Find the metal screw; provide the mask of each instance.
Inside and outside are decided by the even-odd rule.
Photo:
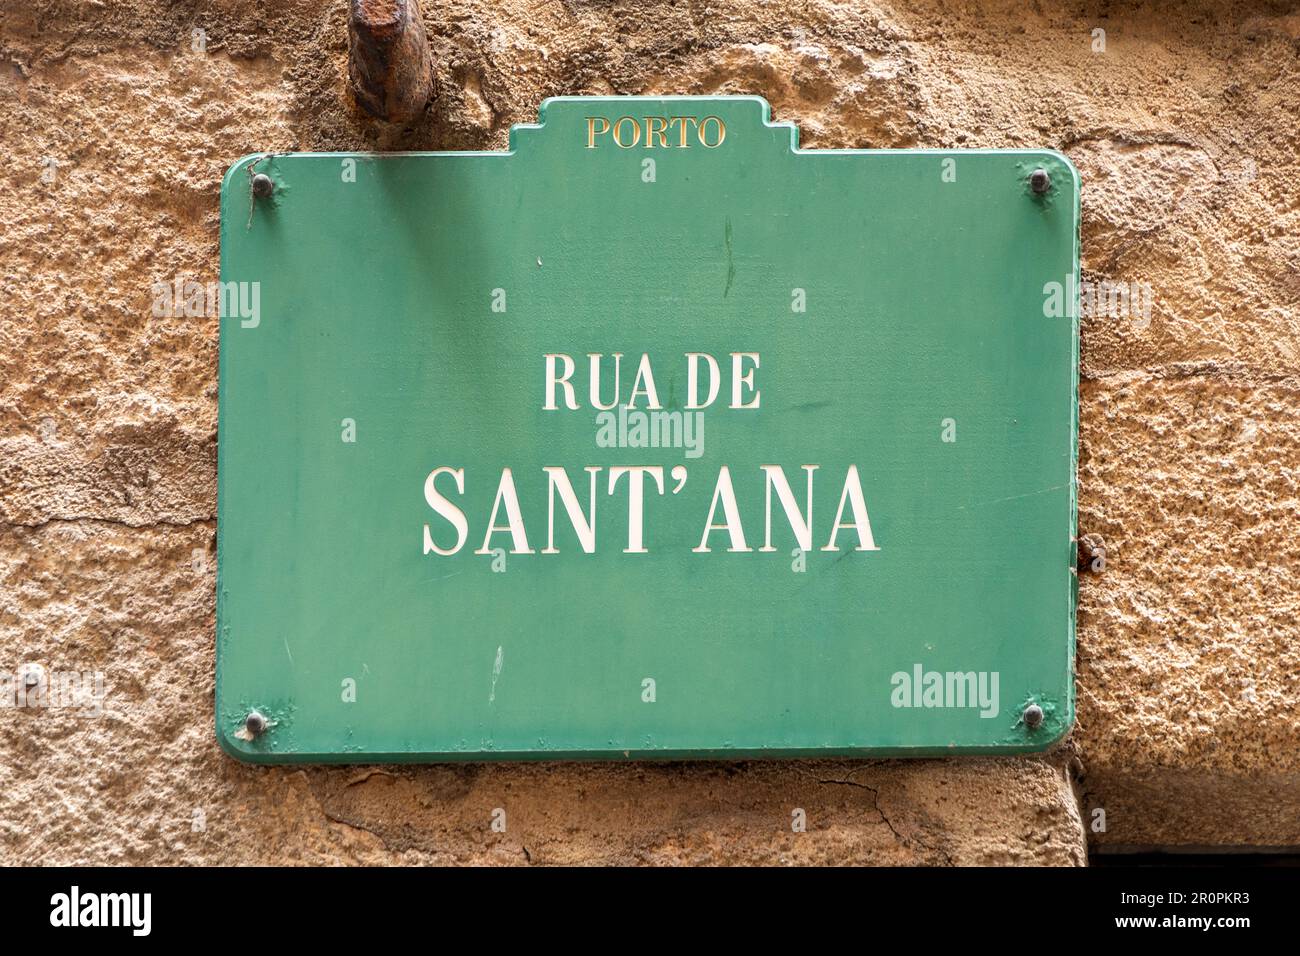
[[[268,198],[273,192],[275,187],[274,182],[271,177],[263,173],[257,173],[252,178],[252,190],[255,196],[262,198]]]
[[[1041,707],[1036,704],[1031,704],[1023,710],[1022,718],[1027,728],[1031,730],[1035,729],[1042,724],[1044,717],[1044,713]]]
[[[1104,540],[1101,535],[1094,532],[1082,535],[1078,540],[1078,553],[1080,569],[1098,572],[1104,571],[1106,566],[1106,548]]]
[[[259,712],[255,710],[249,713],[245,720],[245,728],[249,735],[253,737],[260,736],[267,728],[267,719]]]
[[[1029,178],[1031,190],[1036,194],[1040,195],[1045,193],[1051,188],[1051,178],[1048,172],[1044,169],[1040,167],[1032,171]]]

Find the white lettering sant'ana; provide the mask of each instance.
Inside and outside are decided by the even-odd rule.
[[[688,480],[685,465],[674,466],[671,476],[677,487],[667,488],[665,467],[644,465],[582,466],[587,481],[576,483],[564,466],[548,465],[541,469],[545,479],[546,543],[539,553],[552,556],[566,550],[556,533],[566,522],[583,554],[597,553],[600,534],[598,519],[602,499],[626,494],[627,536],[623,553],[640,554],[649,552],[649,515],[668,505],[649,505],[648,499],[672,498]],[[778,552],[774,539],[784,523],[797,546],[806,553],[815,547],[814,483],[823,466],[808,463],[799,467],[804,477],[802,497],[798,495],[782,465],[760,465],[764,486],[764,516],[761,547],[753,548],[729,465],[719,467],[699,541],[691,553],[714,554],[713,534],[725,534],[725,553]],[[423,524],[423,553],[449,557],[462,551],[471,535],[470,522],[460,503],[470,486],[465,467],[440,466],[430,471],[422,483],[425,502],[443,524]],[[847,466],[832,522],[826,527],[821,551],[879,552],[872,528],[858,466]],[[538,554],[530,543],[525,510],[512,468],[501,469],[476,556],[494,554],[496,535],[508,535],[511,555]]]

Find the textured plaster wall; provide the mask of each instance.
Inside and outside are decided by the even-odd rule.
[[[106,672],[109,692],[102,718],[63,709],[0,709],[0,862],[651,862],[1085,863],[1086,845],[1300,845],[1300,558],[1300,118],[1300,12],[1294,3],[833,2],[821,0],[627,2],[475,0],[424,3],[440,91],[427,117],[405,133],[381,129],[360,117],[345,96],[346,38],[344,2],[0,2],[0,670],[28,663]],[[1065,150],[1082,172],[1084,278],[1147,283],[1155,294],[1150,316],[1088,316],[1083,322],[1080,530],[1105,536],[1108,568],[1080,579],[1078,728],[1055,754],[1027,760],[262,769],[222,756],[212,735],[217,323],[150,315],[153,279],[216,279],[218,182],[230,160],[254,150],[503,148],[510,124],[531,121],[548,94],[761,93],[809,146],[1047,146]],[[807,812],[807,833],[790,832],[794,808]],[[490,829],[494,808],[506,809],[506,833]],[[206,32],[206,52],[192,50],[193,29]],[[1106,30],[1105,52],[1094,52],[1094,28]]]

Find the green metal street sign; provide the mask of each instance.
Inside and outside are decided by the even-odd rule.
[[[235,757],[262,762],[1019,753],[1045,749],[1073,723],[1079,181],[1067,159],[1051,151],[798,150],[794,126],[770,122],[767,103],[754,97],[549,99],[537,124],[513,128],[507,153],[258,155],[236,162],[222,185],[217,723],[219,741]]]

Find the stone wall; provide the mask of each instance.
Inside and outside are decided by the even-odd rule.
[[[1213,3],[833,2],[829,0],[425,1],[440,93],[425,119],[400,132],[366,121],[347,98],[345,3],[0,0],[0,140],[5,148],[0,248],[0,665],[104,670],[110,686],[102,717],[58,710],[0,710],[0,863],[476,862],[1085,864],[1087,849],[1135,846],[1298,846],[1300,838],[1300,565],[1293,539],[1300,524],[1300,19],[1293,3]],[[544,96],[572,93],[759,93],[815,147],[1058,147],[1083,173],[1083,278],[1151,289],[1151,309],[1083,319],[1080,530],[1105,537],[1107,568],[1080,577],[1077,729],[1064,745],[1042,759],[594,765],[557,764],[305,769],[242,766],[221,754],[212,735],[217,351],[216,321],[151,316],[152,280],[217,277],[218,182],[230,161],[253,150],[503,149],[510,124],[532,121]],[[807,833],[791,833],[792,809],[806,810]],[[507,833],[489,828],[496,807],[508,811]]]

